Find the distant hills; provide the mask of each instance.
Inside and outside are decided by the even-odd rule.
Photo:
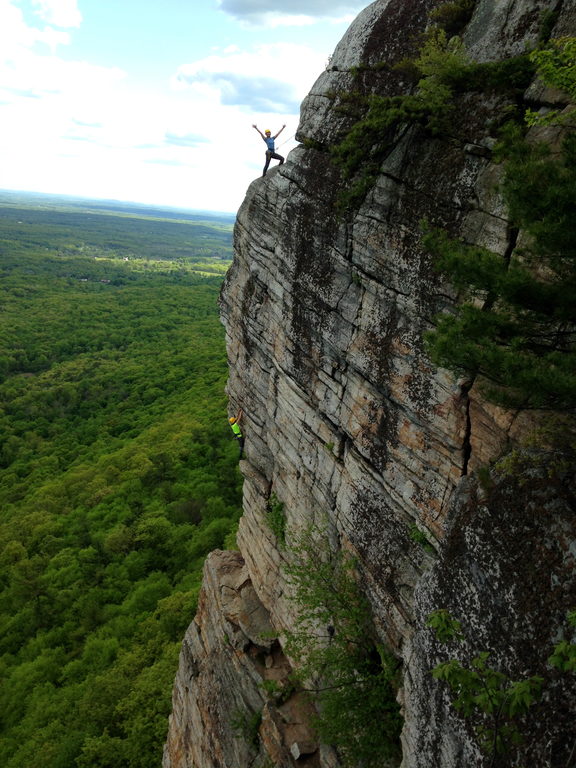
[[[228,213],[206,212],[104,200],[95,200],[27,192],[0,191],[0,246],[11,254],[33,247],[44,249],[49,247],[67,255],[88,255],[113,258],[135,258],[171,260],[183,259],[189,263],[216,259],[230,264],[232,258],[232,234],[235,216]]]
[[[63,195],[59,195],[25,191],[5,190],[0,190],[0,206],[35,207],[50,209],[59,209],[76,210],[84,212],[91,211],[102,211],[112,213],[126,213],[133,216],[138,216],[195,221],[207,221],[229,223],[233,223],[236,217],[236,213],[226,212],[202,211],[169,206],[151,205],[106,199],[94,199]]]

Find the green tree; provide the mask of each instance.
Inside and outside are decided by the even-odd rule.
[[[437,327],[426,338],[431,357],[437,363],[453,370],[482,376],[486,382],[485,390],[488,397],[503,405],[527,408],[573,409],[576,402],[576,262],[576,236],[574,201],[576,197],[576,134],[573,129],[566,130],[560,153],[548,145],[525,140],[522,126],[510,122],[503,133],[498,153],[504,164],[503,194],[509,209],[512,243],[520,230],[523,234],[523,246],[517,244],[506,257],[450,238],[442,231],[427,229],[423,239],[424,246],[435,256],[438,269],[446,274],[463,295],[464,301],[452,313],[437,318]],[[565,91],[569,100],[576,95],[575,38],[562,38],[532,52],[529,58],[544,81]]]
[[[576,403],[576,279],[574,209],[576,194],[576,134],[567,135],[560,155],[553,157],[548,147],[529,144],[514,130],[508,134],[503,151],[506,156],[504,193],[509,206],[512,225],[523,230],[529,238],[527,246],[516,250],[511,259],[449,238],[443,231],[428,230],[423,237],[424,246],[436,257],[436,264],[469,299],[456,307],[454,314],[438,317],[437,328],[425,337],[434,362],[457,371],[465,371],[486,378],[486,394],[500,404],[526,408],[572,409]]]
[[[293,599],[298,611],[297,629],[286,632],[286,653],[298,662],[297,681],[311,694],[318,711],[315,726],[320,740],[336,747],[345,764],[351,766],[381,766],[383,760],[397,759],[400,753],[399,738],[402,721],[396,699],[396,667],[392,656],[375,642],[370,607],[367,600],[358,587],[354,560],[343,551],[333,552],[326,546],[326,533],[312,527],[298,537],[289,549],[293,561],[288,570],[293,589]]]
[[[226,427],[226,354],[216,303],[225,267],[204,278],[182,251],[190,252],[190,227],[175,222],[135,221],[132,217],[26,211],[27,226],[17,225],[23,213],[0,206],[2,316],[0,320],[0,353],[6,362],[0,384],[0,433],[7,436],[0,465],[0,764],[6,768],[93,766],[125,768],[160,764],[180,639],[194,612],[206,550],[221,543],[238,518],[241,498],[237,458]],[[163,261],[137,258],[135,254],[152,256],[152,242],[162,245]],[[194,520],[172,514],[194,500]],[[130,263],[116,257],[125,249],[132,251]],[[207,225],[201,232],[208,238],[213,229]],[[112,251],[104,242],[117,241]]]
[[[514,764],[514,749],[522,743],[526,728],[524,717],[528,712],[545,694],[545,679],[538,675],[526,676],[516,681],[495,666],[489,664],[490,652],[482,651],[473,657],[469,666],[454,658],[439,664],[432,671],[432,675],[449,686],[453,699],[453,707],[472,723],[480,745],[489,757],[489,766]],[[428,616],[427,623],[441,643],[462,642],[464,638],[460,622],[452,618],[446,609],[438,609]],[[562,672],[576,672],[576,644],[566,639],[556,644],[548,663]],[[576,611],[569,611],[568,622],[572,628],[576,627]]]
[[[530,54],[530,58],[536,66],[539,75],[546,84],[564,92],[567,102],[576,103],[576,37],[563,37],[551,40],[547,45],[537,49]],[[529,125],[552,123],[563,123],[568,124],[574,117],[575,107],[571,106],[563,114],[557,109],[550,110],[544,114],[540,114],[531,110],[526,110],[526,120]]]

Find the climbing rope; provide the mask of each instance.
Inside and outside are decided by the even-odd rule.
[[[284,141],[275,148],[278,149],[285,145],[287,143],[296,136],[295,135],[294,133],[293,135]]]

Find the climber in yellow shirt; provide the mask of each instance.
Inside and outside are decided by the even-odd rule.
[[[229,423],[234,434],[235,439],[237,439],[239,443],[240,452],[239,459],[241,459],[243,454],[244,444],[244,437],[241,430],[240,423],[243,414],[243,410],[244,409],[240,408],[236,416],[229,417]]]

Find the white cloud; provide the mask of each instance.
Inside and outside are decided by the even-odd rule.
[[[272,78],[252,75],[239,75],[231,71],[216,73],[201,70],[191,75],[180,75],[181,79],[191,85],[195,83],[207,85],[219,91],[221,104],[232,106],[246,107],[253,111],[263,111],[293,113],[299,109],[300,100],[294,90],[292,85]]]
[[[20,52],[31,49],[38,43],[46,45],[52,51],[59,45],[69,43],[69,36],[66,32],[48,27],[41,29],[29,26],[25,23],[22,11],[12,4],[11,0],[0,0],[0,62],[12,61],[17,58]]]
[[[40,96],[59,95],[68,99],[71,112],[101,97],[112,83],[120,81],[125,75],[120,69],[103,67],[79,61],[66,62],[54,56],[40,56],[30,52],[22,52],[18,58],[16,67],[4,66],[0,65],[1,84],[5,87],[31,91]]]
[[[165,135],[165,140],[166,144],[171,145],[187,147],[197,147],[200,145],[209,143],[209,139],[205,136],[193,133],[186,133],[184,134],[167,131]]]
[[[2,182],[5,187],[38,189],[40,184],[48,192],[67,181],[73,184],[73,176],[82,174],[81,158],[88,152],[103,161],[102,154],[94,149],[100,142],[108,143],[115,101],[122,101],[119,92],[125,76],[121,70],[80,61],[66,61],[54,54],[54,48],[69,41],[68,33],[48,26],[42,29],[27,24],[20,9],[6,0],[0,0],[0,144],[4,149]],[[45,11],[53,11],[55,20],[62,25],[76,23],[79,18],[72,13],[76,4],[46,4]],[[47,45],[49,50],[38,48],[39,43]]]
[[[36,14],[44,21],[55,26],[67,28],[72,27],[79,27],[82,21],[82,16],[77,6],[77,0],[32,0],[33,6],[38,8]]]
[[[190,164],[180,172],[192,190],[195,180],[201,179],[204,208],[234,211],[241,203],[249,183],[261,175],[264,159],[265,147],[260,137],[251,127],[255,123],[276,133],[285,122],[286,128],[277,141],[279,152],[285,156],[296,144],[294,137],[298,121],[300,103],[325,65],[325,55],[306,46],[289,43],[265,43],[247,50],[229,49],[181,66],[172,81],[175,94],[180,94],[184,108],[181,113],[171,115],[171,131],[178,135],[192,134],[208,137],[210,142],[200,147],[164,147],[162,157],[172,157],[176,149],[180,159]]]
[[[286,26],[309,26],[317,22],[318,19],[308,15],[280,15],[273,13],[269,13],[262,17],[261,23],[265,26],[271,28],[276,28]]]
[[[83,108],[93,97],[95,101],[114,82],[121,80],[124,75],[119,69],[95,65],[80,61],[66,61],[55,55],[55,48],[69,42],[69,33],[48,26],[41,29],[27,24],[20,9],[9,0],[0,0],[0,97],[4,103],[15,104],[20,98],[33,96],[37,99],[60,97],[58,107],[67,115]],[[48,10],[60,13],[60,24],[74,21],[75,0],[71,3],[58,3],[54,0],[42,0]],[[48,53],[37,47],[39,43],[48,47]]]
[[[300,26],[314,23],[320,20],[350,20],[369,3],[364,0],[219,0],[219,7],[225,12],[239,20],[247,23],[272,27],[281,26]]]
[[[250,51],[228,50],[219,55],[215,55],[181,66],[172,81],[175,88],[189,88],[198,92],[210,93],[222,104],[239,106],[252,111],[297,113],[301,102],[325,64],[325,56],[306,46],[288,43],[261,44]]]
[[[283,156],[293,147],[300,103],[325,65],[326,52],[319,53],[304,45],[270,42],[244,51],[236,44],[180,67],[169,85],[134,88],[134,76],[115,68],[57,57],[55,50],[70,40],[63,23],[71,24],[75,17],[63,14],[77,5],[62,5],[57,28],[42,25],[39,15],[27,24],[16,0],[0,0],[0,144],[3,148],[2,187],[46,191],[234,212],[242,201],[248,184],[260,175],[264,159],[264,143],[252,128],[254,122],[275,132],[286,122],[287,126],[277,143]],[[43,3],[43,12],[57,11],[57,3]]]

